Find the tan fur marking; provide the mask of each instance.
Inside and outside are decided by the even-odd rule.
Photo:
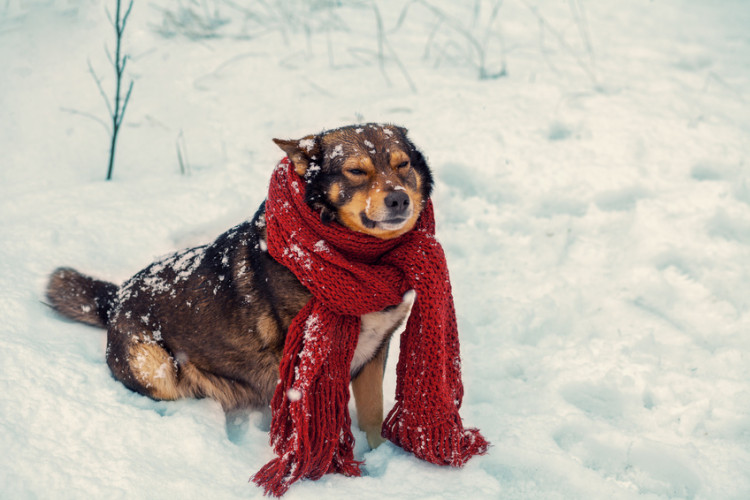
[[[255,389],[241,382],[218,376],[204,372],[189,362],[180,366],[181,371],[180,392],[182,397],[205,397],[213,399],[219,402],[224,410],[228,410],[243,407],[254,407],[268,403],[263,401]]]
[[[271,315],[267,313],[262,313],[257,320],[257,332],[266,346],[274,345],[280,334],[277,323]]]
[[[415,182],[416,186],[414,191],[409,190],[410,194],[413,192],[417,193],[421,193],[422,179],[423,178],[419,175],[415,175]],[[422,199],[421,194],[418,194],[418,198],[421,204]]]
[[[339,215],[341,223],[345,226],[355,231],[368,233],[368,229],[363,225],[359,214],[366,209],[368,192],[360,192],[355,193],[349,202],[339,208]]]
[[[373,449],[385,442],[381,435],[381,428],[383,420],[383,389],[382,385],[385,350],[383,349],[379,354],[364,366],[359,374],[352,382],[352,389],[356,405],[359,428],[365,432],[369,445]]]
[[[336,183],[332,183],[329,189],[327,194],[329,199],[331,203],[335,204],[339,202],[339,197],[341,193],[341,188],[340,184]]]
[[[294,154],[291,158],[292,161],[295,166],[295,171],[300,177],[304,176],[307,170],[308,166],[307,162],[302,159],[301,155]]]
[[[393,169],[397,169],[399,165],[405,161],[409,162],[409,156],[404,152],[400,150],[391,151],[390,164]]]
[[[375,171],[375,167],[371,158],[366,156],[362,157],[359,157],[359,164],[360,168],[368,172],[369,173],[374,173]]]
[[[177,377],[173,358],[161,347],[154,343],[136,343],[131,345],[129,351],[131,372],[138,382],[148,389],[153,398],[165,400],[173,400],[179,398],[181,395],[177,387]]]
[[[343,165],[342,170],[349,178],[355,182],[364,182],[376,174],[376,170],[371,158],[364,156],[353,156],[346,159]],[[367,176],[361,176],[363,175],[356,176],[348,173],[348,171],[357,169],[366,172]]]

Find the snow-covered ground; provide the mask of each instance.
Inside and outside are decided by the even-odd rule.
[[[435,171],[438,235],[447,252],[458,313],[466,394],[461,416],[493,442],[490,453],[455,471],[426,464],[390,444],[368,451],[358,430],[357,456],[367,461],[365,478],[331,476],[294,485],[286,498],[544,498],[750,498],[750,31],[750,2],[542,0],[318,1],[136,0],[125,38],[134,89],[121,134],[113,182],[104,182],[109,137],[101,123],[107,112],[88,68],[87,59],[109,93],[113,84],[105,49],[115,46],[101,0],[5,0],[0,9],[0,498],[261,498],[261,491],[247,479],[273,456],[267,442],[268,414],[241,412],[227,416],[212,401],[155,402],[132,393],[111,378],[105,363],[103,332],[57,318],[41,301],[46,274],[62,263],[119,282],[163,254],[206,241],[252,214],[264,197],[270,172],[281,155],[270,138],[291,138],[358,121],[387,121],[406,125]],[[392,362],[386,381],[389,405],[395,383]],[[187,173],[180,174],[178,148]]]

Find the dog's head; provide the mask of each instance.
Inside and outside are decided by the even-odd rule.
[[[273,140],[291,159],[297,174],[306,180],[306,201],[314,209],[319,211],[324,222],[335,221],[350,229],[384,239],[396,238],[412,229],[431,193],[433,181],[430,171],[423,156],[407,137],[406,129],[392,125],[366,124],[345,127],[307,136],[299,140]]]

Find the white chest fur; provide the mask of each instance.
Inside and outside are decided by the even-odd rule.
[[[401,304],[378,312],[366,314],[361,317],[361,328],[356,349],[352,360],[351,371],[356,372],[367,362],[371,359],[386,337],[399,327],[408,316],[417,294],[413,290],[409,290],[404,295]]]

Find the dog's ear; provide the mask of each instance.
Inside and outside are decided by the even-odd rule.
[[[315,160],[319,158],[320,144],[317,136],[312,135],[308,135],[299,140],[290,140],[272,139],[287,155],[294,165],[296,173],[300,176],[304,176],[311,164],[315,163]]]

